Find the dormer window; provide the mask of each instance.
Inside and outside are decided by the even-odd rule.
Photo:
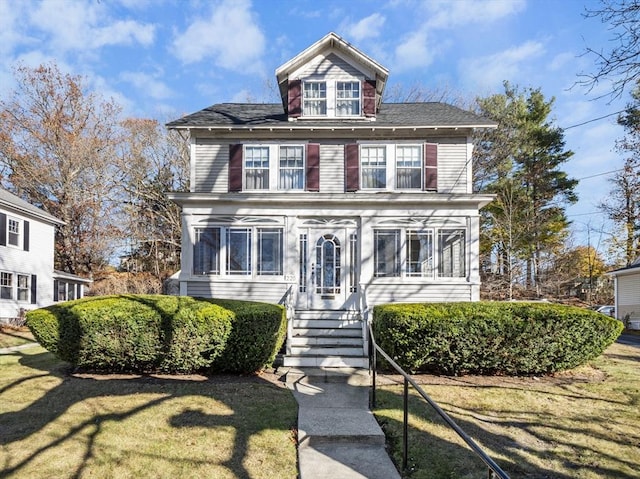
[[[305,81],[303,84],[303,116],[327,116],[327,89],[326,82],[315,81],[311,82]]]
[[[336,84],[336,116],[359,116],[361,111],[360,106],[360,82],[354,81],[338,81]]]

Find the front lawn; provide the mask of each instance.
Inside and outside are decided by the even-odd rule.
[[[4,325],[0,325],[0,349],[26,344],[34,341],[33,335],[26,327],[20,328],[9,327]]]
[[[536,478],[627,479],[636,478],[640,467],[640,414],[640,348],[615,343],[600,357],[586,366],[552,376],[532,378],[463,376],[459,377],[415,376],[425,390],[513,479]],[[404,476],[413,479],[468,478],[487,477],[486,470],[453,431],[447,428],[424,402],[412,393],[410,401],[410,438],[409,469]],[[400,380],[396,377],[381,377],[387,384],[378,389],[378,408],[374,413],[384,429],[396,463],[402,464],[402,387],[392,382]]]
[[[167,478],[182,477],[249,478],[297,478],[295,435],[297,404],[289,391],[268,374],[261,376],[184,376],[80,375],[71,373],[69,366],[41,348],[35,347],[0,357],[0,478]]]

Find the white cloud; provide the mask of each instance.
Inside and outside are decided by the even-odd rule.
[[[260,60],[263,54],[265,46],[265,37],[255,21],[251,8],[251,3],[247,0],[227,0],[215,5],[207,18],[195,20],[185,31],[174,39],[173,46],[173,53],[184,63],[189,64],[211,59],[219,66],[234,71],[249,73],[254,73],[260,70]]]
[[[348,23],[340,27],[340,31],[347,32],[347,36],[357,42],[359,42],[369,38],[376,38],[380,36],[382,28],[386,20],[384,16],[379,13],[375,13],[366,17],[355,23]]]
[[[435,48],[429,45],[426,31],[421,30],[411,34],[407,37],[396,47],[395,52],[394,71],[402,71],[414,68],[426,67],[432,63],[435,55]]]
[[[163,82],[157,79],[152,75],[140,72],[123,72],[120,76],[123,80],[131,84],[135,87],[143,92],[150,97],[159,100],[169,98],[173,96],[172,90]]]
[[[424,5],[429,15],[429,19],[427,22],[427,28],[450,28],[475,23],[488,23],[522,11],[526,6],[526,0],[487,0],[483,1],[475,0],[455,0],[457,1],[443,0],[436,1],[430,0],[425,0]]]
[[[471,59],[466,59],[461,62],[459,67],[461,71],[460,76],[466,83],[474,86],[475,90],[488,88],[493,89],[497,88],[506,80],[516,84],[524,79],[524,83],[529,84],[528,72],[533,61],[545,54],[545,47],[541,42],[529,41],[520,45],[492,55]]]
[[[73,2],[61,0],[50,0],[39,4],[33,8],[29,19],[32,28],[42,31],[49,35],[48,41],[53,49],[61,53],[69,51],[83,51],[100,48],[106,45],[128,45],[136,43],[147,46],[153,42],[155,34],[155,26],[141,23],[131,20],[121,20],[113,21],[104,5],[98,2]]]

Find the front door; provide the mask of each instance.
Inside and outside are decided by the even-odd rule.
[[[310,228],[305,236],[306,244],[301,250],[301,263],[307,260],[301,269],[301,280],[305,283],[301,289],[306,290],[306,298],[304,294],[298,295],[302,301],[306,300],[306,308],[311,309],[344,309],[347,293],[346,280],[347,264],[346,264],[348,244],[346,244],[346,229],[325,229],[319,230]]]

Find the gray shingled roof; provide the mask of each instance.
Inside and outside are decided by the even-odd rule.
[[[395,127],[408,126],[431,127],[471,127],[496,126],[495,122],[453,106],[444,103],[429,102],[425,103],[383,103],[374,122],[366,120],[333,119],[307,120],[300,120],[296,126],[319,126],[338,127],[345,126],[352,127],[356,125],[368,127]],[[257,104],[222,103],[214,105],[197,112],[171,122],[166,125],[170,128],[191,127],[214,127],[285,126],[291,127],[296,124],[289,122],[281,104]]]
[[[51,223],[58,224],[64,224],[64,222],[41,209],[23,200],[17,196],[1,188],[0,189],[0,206],[8,207],[24,214],[29,214],[36,217]]]

